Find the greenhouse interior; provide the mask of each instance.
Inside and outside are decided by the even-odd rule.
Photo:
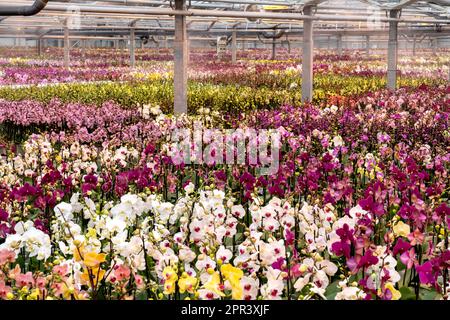
[[[34,0],[0,1],[0,300],[450,300],[450,0],[382,0]]]

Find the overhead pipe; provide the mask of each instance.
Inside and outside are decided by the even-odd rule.
[[[260,11],[257,5],[255,4],[247,4],[244,8],[244,12],[258,12]],[[258,18],[247,18],[247,21],[252,22],[258,22]]]
[[[288,48],[288,52],[290,55],[291,51],[291,42],[288,37],[288,34],[286,34],[286,38],[283,42],[283,39],[281,42],[283,46],[283,43],[286,43]]]
[[[79,5],[80,12],[89,13],[129,14],[150,15],[186,16],[211,17],[244,18],[292,20],[343,21],[363,22],[367,21],[367,17],[350,16],[318,15],[305,15],[298,13],[273,13],[269,12],[229,11],[205,10],[192,9],[190,10],[175,10],[168,8],[146,8],[94,6],[84,5]],[[380,22],[422,23],[443,23],[450,24],[450,19],[433,19],[429,20],[421,19],[389,18],[381,17]],[[65,5],[49,4],[45,9],[51,11],[66,11]]]
[[[272,43],[271,60],[275,60],[276,58],[276,39],[278,39],[282,37],[285,33],[285,30],[276,30],[271,34],[267,32],[262,32],[261,34],[264,38],[268,39],[272,39]]]
[[[266,44],[264,43],[266,42],[262,39],[261,38],[261,34],[259,33],[258,32],[257,37],[258,39],[260,43]]]
[[[341,34],[346,36],[371,35],[382,35],[386,34],[386,30],[358,30],[352,31],[330,30],[324,29],[315,31],[315,34],[328,35],[332,35]],[[125,34],[129,33],[129,27],[118,27],[116,28],[91,28],[73,31],[73,34],[87,33],[91,32],[98,33],[106,33],[117,34],[121,32]],[[423,33],[442,34],[449,34],[450,29],[444,29],[439,32],[431,28],[412,30],[405,28],[399,28],[399,32],[406,34],[419,34]],[[136,32],[152,34],[159,34],[165,32],[173,33],[174,31],[173,27],[167,28],[157,28],[149,30],[148,28],[136,28]],[[223,33],[231,34],[233,30],[218,29],[208,32],[204,30],[196,29],[188,29],[189,33],[197,34],[201,33],[208,34],[225,34]],[[238,36],[254,34],[260,34],[265,31],[256,29],[254,30],[236,29]],[[286,34],[293,35],[301,35],[303,29],[299,28],[291,31],[287,29],[277,29],[285,31]],[[60,28],[50,29],[50,33],[61,32]],[[6,29],[11,32],[11,27],[3,26],[0,25],[0,29]],[[28,34],[33,35],[33,32],[29,31]],[[266,38],[271,38],[274,36],[271,35]]]
[[[49,0],[35,0],[35,2],[30,6],[0,6],[0,16],[31,16],[36,14],[43,10],[47,5],[48,1]]]
[[[246,0],[202,0],[205,2],[218,2],[222,3],[239,4],[259,5],[286,5],[286,2],[284,1],[268,1],[266,0],[262,1]]]
[[[77,36],[71,34],[70,37],[71,40],[113,40],[118,39],[122,40],[124,38],[120,37],[94,36]],[[196,40],[203,41],[211,46],[215,46],[215,39],[207,37],[192,37],[191,40]],[[43,37],[44,40],[48,39],[53,40],[60,40],[65,37],[62,35],[51,35]],[[15,37],[17,35],[11,34],[0,34],[0,39],[10,39]],[[302,39],[290,39],[291,44],[302,44]],[[18,35],[17,38],[37,39],[37,36],[31,37],[33,36]],[[373,41],[374,42],[388,42],[388,37],[384,37]],[[441,37],[436,37],[439,39],[443,39],[450,40],[450,36],[445,37],[443,36]],[[365,40],[359,40],[356,42],[364,44]],[[258,39],[249,39],[246,41],[250,42]],[[171,36],[169,39],[173,39]],[[317,40],[316,36],[314,39]]]
[[[273,33],[265,32],[261,32],[261,34],[264,38],[269,39],[269,38],[274,39],[278,39],[285,35],[286,30],[278,29],[280,30],[275,30],[277,31]]]
[[[130,34],[130,27],[118,27],[120,28],[98,29],[90,29],[76,30],[71,32],[71,36],[79,36],[92,34],[105,36],[106,35],[122,35],[126,36]],[[352,31],[344,32],[340,30],[315,30],[316,35],[330,36],[331,35],[341,34],[347,36],[364,36],[368,34],[372,36],[377,35],[386,35],[386,30],[370,30]],[[427,28],[416,30],[412,30],[405,28],[399,28],[398,30],[399,34],[407,35],[420,34],[428,34],[434,37],[443,34],[448,34],[450,29],[443,29],[440,33],[431,28]],[[174,35],[174,28],[160,28],[152,30],[145,29],[141,27],[142,28],[136,28],[135,31],[137,36],[150,35]],[[226,33],[232,34],[232,30],[213,30],[209,32],[205,32],[204,30],[191,29],[188,30],[189,34],[218,34],[222,35]],[[265,42],[261,37],[262,30],[242,30],[236,29],[238,38],[247,35],[259,35],[260,42]],[[284,29],[277,29],[285,31],[285,34],[293,37],[298,36],[302,37],[302,28],[295,31],[291,31]],[[51,34],[61,34],[61,28],[48,30],[45,34],[45,39]],[[38,36],[34,33],[28,30],[26,37],[32,38]],[[0,24],[0,29],[4,28]],[[8,32],[12,29],[8,28]]]
[[[159,44],[159,40],[156,39],[154,35],[153,34],[149,40],[156,44]]]

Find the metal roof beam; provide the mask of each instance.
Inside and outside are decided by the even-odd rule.
[[[367,17],[355,16],[315,15],[304,15],[296,13],[282,13],[260,12],[227,11],[209,10],[200,10],[196,9],[190,10],[175,10],[163,8],[147,8],[91,6],[83,5],[84,6],[79,6],[80,12],[120,14],[164,15],[175,16],[219,17],[228,18],[260,18],[282,20],[307,20],[330,21],[348,21],[363,22],[367,21]],[[419,23],[423,22],[428,23],[450,23],[450,19],[432,20],[414,19],[394,18],[385,18],[381,17],[379,21],[384,22],[396,21],[399,22],[410,22]],[[47,6],[46,10],[53,11],[64,11],[66,10],[65,6],[51,4]]]
[[[399,10],[405,7],[415,3],[419,1],[420,0],[403,0],[400,2],[395,4],[395,3],[384,4],[383,6],[389,7],[389,10]]]

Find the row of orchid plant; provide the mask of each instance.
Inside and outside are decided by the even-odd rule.
[[[151,77],[158,73],[166,73],[171,74],[173,70],[173,57],[170,49],[151,50],[145,49],[137,51],[136,58],[138,65],[134,70],[129,70],[129,57],[127,52],[99,49],[74,50],[70,69],[64,68],[60,50],[52,49],[47,54],[40,58],[13,57],[0,59],[0,85],[20,84],[43,84],[63,82],[90,81],[123,81]],[[227,59],[218,62],[215,51],[196,50],[190,54],[189,77],[194,80],[223,84],[234,83],[271,86],[274,77],[283,83],[283,76],[288,76],[301,71],[301,54],[297,51],[290,53],[282,50],[274,61],[264,57],[267,51],[261,50],[247,50],[240,52],[238,64],[233,64]],[[342,76],[384,77],[387,71],[385,56],[374,54],[369,56],[360,52],[350,52],[340,56],[323,50],[315,53],[314,70],[315,74]],[[448,66],[450,62],[448,56],[443,53],[441,57],[428,54],[420,57],[400,56],[398,68],[400,75],[410,78],[414,77],[448,79]]]
[[[109,101],[99,106],[54,101],[48,104],[31,101],[1,102],[0,117],[5,141],[0,162],[0,299],[399,299],[448,299],[450,254],[449,240],[450,212],[449,198],[450,140],[449,126],[450,104],[448,86],[423,86],[413,89],[381,90],[358,97],[335,97],[326,105],[283,106],[277,109],[225,114],[203,108],[196,117],[164,115],[158,106],[145,105],[131,110]],[[256,165],[206,163],[192,164],[176,162],[171,136],[175,129],[186,128],[196,129],[199,120],[205,127],[227,130],[231,128],[276,130],[282,138],[279,169],[270,176],[258,176]],[[221,153],[222,149],[205,134],[202,142],[209,145],[211,154]]]

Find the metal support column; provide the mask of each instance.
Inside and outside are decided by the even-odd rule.
[[[337,52],[340,57],[342,54],[342,35],[338,34],[337,37]]]
[[[311,101],[313,96],[313,20],[303,20],[303,40],[302,73],[302,102]],[[308,6],[303,9],[303,13],[306,15],[312,15],[312,6]]]
[[[275,60],[276,58],[276,39],[274,36],[272,39],[272,45],[271,60]]]
[[[368,35],[366,35],[366,45],[365,50],[366,48],[366,53],[369,57],[370,53],[370,36]]]
[[[38,56],[41,56],[42,55],[43,43],[43,39],[40,37],[36,39],[36,43],[37,47]]]
[[[450,82],[450,63],[448,66],[448,82]]]
[[[187,63],[191,62],[190,61],[191,44],[191,39],[190,41],[187,35],[187,32],[186,34],[186,40],[187,38],[186,42],[187,50],[186,55]]]
[[[236,31],[233,31],[232,34],[231,50],[232,52],[232,62],[234,65],[237,61],[237,38]]]
[[[398,51],[398,21],[389,21],[389,29],[388,52],[388,64],[387,85],[389,89],[394,90],[397,88],[397,73]],[[399,10],[393,10],[389,11],[389,18],[398,18]]]
[[[187,34],[186,17],[181,15],[175,15],[175,36],[173,44],[174,48],[174,113],[176,114],[187,113],[187,57],[188,53],[187,42]],[[186,11],[186,0],[175,0],[175,10]]]
[[[65,68],[69,68],[70,60],[70,46],[69,31],[69,27],[68,23],[69,19],[66,19],[64,29],[64,66]]]
[[[133,24],[131,25],[130,34],[130,44],[129,42],[130,50],[130,66],[131,68],[135,68],[135,25]]]
[[[286,41],[288,49],[288,54],[292,53],[291,52],[291,43],[289,39],[287,33],[286,36]]]

